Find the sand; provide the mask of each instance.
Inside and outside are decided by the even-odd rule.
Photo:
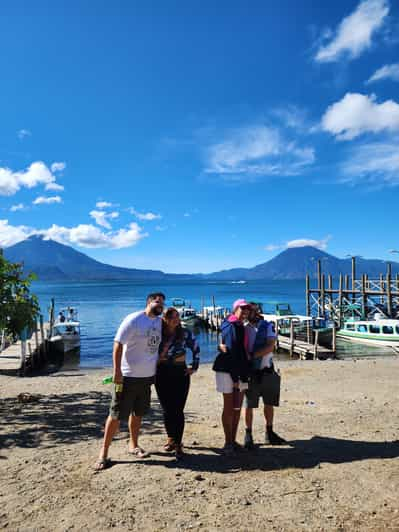
[[[188,456],[180,464],[161,450],[165,439],[161,411],[154,392],[151,413],[144,422],[141,445],[151,452],[151,458],[139,461],[127,454],[127,434],[125,425],[111,447],[112,467],[100,473],[93,473],[109,403],[109,388],[101,384],[102,377],[109,374],[109,370],[78,370],[28,378],[20,378],[0,375],[0,529],[16,531],[119,530],[228,530],[243,531],[266,530],[290,531],[307,530],[399,530],[399,409],[398,402],[399,358],[381,358],[352,361],[285,361],[280,364],[283,377],[281,405],[276,411],[275,429],[291,443],[287,446],[271,447],[263,444],[264,425],[260,409],[255,414],[254,436],[259,445],[255,451],[228,458],[218,453],[223,441],[220,423],[221,397],[214,391],[214,375],[209,365],[203,365],[194,377],[186,409],[186,428],[184,440]],[[21,392],[42,395],[36,402],[19,403],[17,397]],[[240,441],[243,437],[242,423],[239,429]]]

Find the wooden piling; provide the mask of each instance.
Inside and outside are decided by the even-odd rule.
[[[387,300],[387,311],[388,317],[392,318],[392,296],[391,275],[392,272],[391,267],[391,263],[388,263],[387,266],[386,286]]]
[[[343,277],[341,273],[339,276],[339,283],[338,302],[339,322],[339,327],[342,327],[343,321],[343,305],[342,307],[343,299]]]
[[[314,347],[313,358],[314,360],[317,359],[318,349],[319,334],[319,330],[317,329],[316,328],[315,335]]]
[[[335,354],[336,352],[336,341],[337,335],[336,336],[337,329],[336,331],[336,326],[334,323],[332,331],[332,349]]]
[[[294,324],[293,320],[291,320],[290,325],[290,358],[293,358],[294,352]]]

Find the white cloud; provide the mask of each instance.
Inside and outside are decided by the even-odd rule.
[[[310,246],[318,248],[324,250],[327,248],[328,243],[331,238],[330,234],[329,236],[319,240],[315,239],[304,238],[296,239],[289,241],[283,244],[270,244],[265,246],[265,250],[270,252],[282,249],[303,247]]]
[[[293,240],[287,242],[285,246],[287,248],[295,248],[309,246],[315,247],[324,250],[327,248],[328,241],[331,239],[331,236],[328,236],[323,239],[319,240],[306,238],[302,238]]]
[[[51,171],[54,172],[54,173],[63,171],[66,167],[66,163],[64,162],[53,162],[51,166]]]
[[[361,183],[367,183],[371,185],[379,187],[384,186],[399,186],[399,136],[388,141],[368,143],[356,147],[352,150],[349,158],[343,163],[342,168],[343,176],[341,181],[352,184]]]
[[[23,210],[25,207],[23,203],[19,203],[19,204],[14,205],[10,207],[10,211],[13,212],[20,211],[18,210]]]
[[[162,232],[166,230],[167,230],[167,226],[163,226],[157,225],[156,227],[155,225],[155,230],[158,231]]]
[[[265,176],[282,176],[297,175],[301,173],[305,167],[313,163],[315,159],[314,149],[310,147],[300,147],[293,141],[285,139],[277,128],[268,127],[263,125],[257,125],[234,130],[228,133],[223,141],[212,145],[207,149],[206,156],[207,165],[205,172],[209,174],[214,174],[226,180],[233,181],[253,180]]]
[[[0,220],[0,247],[7,247],[12,245],[27,238],[32,233],[31,229],[25,226],[13,226],[9,224],[7,219],[2,219],[4,220]]]
[[[39,185],[47,185],[56,181],[55,177],[48,167],[41,161],[33,162],[25,171],[20,171],[14,172],[8,168],[0,168],[0,195],[9,196],[13,195],[23,187],[29,188],[33,188]]]
[[[343,19],[334,33],[328,32],[327,44],[319,48],[315,58],[319,62],[333,62],[338,60],[344,55],[352,59],[360,56],[362,52],[371,47],[373,35],[381,28],[389,12],[389,4],[387,0],[364,0],[358,4],[354,12]]]
[[[270,244],[266,246],[265,245],[265,250],[270,252],[275,251],[282,248],[283,247],[282,245]]]
[[[31,136],[31,132],[29,130],[25,129],[22,129],[18,131],[17,135],[20,140],[23,140],[25,137],[30,136]]]
[[[191,217],[191,214],[187,212],[182,215],[187,218],[187,217]]]
[[[45,190],[48,191],[62,191],[64,190],[64,186],[54,182],[52,183],[50,183],[45,186]]]
[[[98,228],[90,224],[81,224],[72,228],[68,228],[54,225],[45,231],[41,231],[46,237],[68,245],[76,245],[81,247],[94,248],[110,248],[119,249],[133,246],[149,234],[142,232],[142,228],[136,223],[132,222],[126,229],[121,229],[114,232],[103,232]]]
[[[111,229],[111,226],[107,219],[114,219],[118,217],[119,213],[115,211],[113,212],[107,213],[103,211],[92,210],[89,214],[96,222],[99,225],[106,228]]]
[[[64,227],[53,224],[49,229],[40,229],[24,226],[13,226],[8,223],[8,219],[0,220],[0,247],[7,247],[25,239],[32,235],[37,234],[43,235],[47,239],[51,239],[67,245],[74,245],[85,248],[106,248],[117,249],[135,246],[142,238],[148,237],[148,233],[143,233],[141,228],[138,224],[134,222],[128,225],[128,227],[114,232],[103,232],[98,228],[89,224],[81,224],[75,227]]]
[[[101,209],[109,207],[113,206],[112,205],[111,203],[105,201],[101,201],[96,203],[96,207]]]
[[[399,63],[385,65],[378,69],[374,73],[367,81],[366,84],[370,84],[370,83],[385,79],[390,79],[394,81],[399,81]]]
[[[38,196],[33,202],[34,205],[44,204],[48,204],[61,203],[62,201],[61,197],[60,196],[56,196],[48,197]]]
[[[150,212],[145,213],[141,213],[137,211],[132,207],[128,208],[129,212],[140,220],[145,221],[151,221],[159,219],[163,218],[162,217],[161,215]]]
[[[350,140],[364,133],[369,132],[377,133],[386,130],[394,131],[399,129],[399,104],[392,100],[388,100],[380,104],[376,102],[376,95],[369,96],[357,93],[347,93],[344,98],[328,107],[321,121],[322,129],[331,133],[336,136],[339,140]]]

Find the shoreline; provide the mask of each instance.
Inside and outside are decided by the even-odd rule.
[[[117,530],[246,530],[267,529],[280,531],[315,530],[334,531],[399,529],[399,509],[398,505],[399,407],[396,400],[399,377],[399,361],[392,356],[377,359],[322,361],[278,361],[282,374],[281,406],[276,409],[274,429],[290,442],[288,446],[272,447],[263,444],[264,428],[261,411],[254,412],[254,438],[258,446],[256,451],[229,458],[219,455],[223,440],[220,419],[222,399],[216,392],[213,371],[205,362],[193,378],[186,409],[186,427],[184,439],[187,455],[180,465],[162,451],[165,435],[161,411],[154,390],[151,413],[144,420],[140,444],[152,453],[150,459],[138,461],[126,453],[128,435],[125,424],[111,446],[112,468],[93,475],[93,467],[101,444],[103,424],[109,408],[110,388],[100,382],[108,368],[78,368],[42,376],[19,378],[0,375],[0,484],[0,528],[20,531]],[[39,396],[35,402],[20,403],[17,398],[21,392]],[[243,423],[239,428],[239,442],[243,439]]]

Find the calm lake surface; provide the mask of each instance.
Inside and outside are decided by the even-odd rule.
[[[173,298],[181,297],[197,309],[201,308],[202,301],[211,306],[213,295],[217,305],[229,307],[235,299],[240,298],[263,302],[265,310],[273,310],[272,302],[288,302],[296,313],[305,313],[305,281],[267,281],[239,284],[228,282],[165,282],[157,284],[145,282],[123,281],[90,281],[86,282],[36,282],[32,284],[32,290],[38,297],[43,315],[47,321],[51,298],[55,298],[55,309],[70,306],[77,307],[81,324],[81,351],[68,357],[68,365],[79,367],[107,367],[112,365],[112,348],[114,335],[121,321],[127,314],[144,308],[146,295],[153,291],[163,291],[167,298],[166,305],[170,305]],[[356,344],[341,342],[338,347],[339,357],[358,356],[392,355],[392,349],[377,348]],[[219,335],[198,329],[194,331],[199,340],[201,348],[201,360],[206,363],[214,360]]]

